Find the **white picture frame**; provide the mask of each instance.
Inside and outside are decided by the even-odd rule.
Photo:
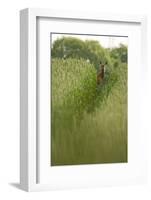
[[[139,126],[134,128],[134,130],[139,129],[139,135],[138,144],[135,145],[139,153],[134,152],[136,157],[139,155],[138,161],[128,168],[124,166],[118,165],[113,165],[111,170],[107,165],[94,167],[85,165],[79,168],[78,166],[55,172],[55,170],[47,173],[49,164],[44,162],[48,159],[44,154],[48,148],[44,150],[44,145],[39,142],[39,126],[40,122],[39,113],[39,94],[38,89],[40,85],[38,75],[39,77],[38,71],[39,53],[42,52],[38,50],[38,38],[37,34],[38,28],[38,18],[47,19],[47,21],[53,19],[62,20],[60,21],[69,20],[71,24],[72,21],[85,22],[98,23],[102,22],[114,24],[118,23],[133,27],[134,25],[138,26],[139,37],[135,36],[140,40],[135,42],[139,43],[139,58],[138,63],[139,67],[138,76],[135,80],[137,81],[141,76],[141,85],[137,86],[142,94],[138,102],[136,109],[144,103],[144,99],[145,89],[144,91],[146,81],[147,59],[146,57],[147,53],[147,46],[146,35],[147,31],[146,24],[146,16],[128,16],[107,14],[78,12],[66,11],[57,11],[46,9],[35,9],[32,8],[21,10],[20,15],[20,182],[21,188],[27,191],[32,191],[47,190],[80,187],[86,187],[116,185],[124,185],[142,183],[146,182],[147,177],[146,168],[146,133],[143,132],[144,123],[142,118],[139,119],[141,123]],[[62,181],[58,179],[55,175],[50,183],[52,173],[63,174],[64,177]],[[80,174],[85,173],[84,178],[75,180],[74,173]],[[131,65],[135,63],[131,55],[130,57]],[[46,88],[46,98],[49,93],[48,88],[45,84]],[[106,175],[102,176],[102,182],[100,179],[101,175],[97,177],[97,173]],[[130,77],[135,76],[134,71],[131,71]],[[127,168],[126,176],[120,175],[125,172],[125,168]],[[70,180],[66,180],[68,172],[70,175]],[[91,176],[87,176],[93,171],[97,171]],[[38,158],[43,155],[44,160]],[[143,115],[143,109],[141,106],[140,112],[142,110]],[[132,30],[132,34],[137,33]],[[137,171],[133,168],[137,166]],[[46,164],[41,165],[42,161]],[[132,50],[136,50],[134,46]],[[133,118],[129,116],[131,121]],[[45,136],[40,135],[40,138]],[[47,141],[46,138],[42,141]],[[133,140],[133,146],[134,144],[134,137]],[[87,177],[84,181],[82,180]]]

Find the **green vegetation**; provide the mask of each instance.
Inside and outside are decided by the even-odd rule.
[[[90,40],[83,41],[77,38],[73,37],[62,37],[54,42],[52,50],[52,57],[55,58],[62,58],[66,59],[71,58],[78,59],[82,58],[93,64],[96,69],[98,69],[98,64],[100,63],[100,59],[103,63],[108,62],[108,65],[111,64],[110,57],[109,53],[102,47],[98,41]]]
[[[66,37],[54,41],[52,51],[52,61],[51,65],[52,69],[52,116],[51,127],[52,131],[51,136],[51,165],[91,164],[98,163],[108,163],[127,162],[127,47],[122,44],[119,48],[111,49],[105,49],[96,41],[82,41],[76,38]],[[100,60],[107,63],[104,80],[101,84],[97,85],[96,80],[98,67]]]

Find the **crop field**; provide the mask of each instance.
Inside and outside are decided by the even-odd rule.
[[[79,39],[67,37],[67,38],[57,39],[51,50],[52,57],[51,64],[51,134],[51,166],[66,165],[89,164],[112,163],[117,163],[128,162],[128,157],[127,152],[128,148],[127,139],[127,89],[127,47],[123,45],[118,48],[109,49],[101,47],[96,41],[95,45],[93,42],[87,41],[89,44],[89,48],[87,48],[88,44],[83,43]],[[97,84],[97,79],[99,60],[105,63],[105,67],[104,76],[99,84]],[[64,39],[63,45],[67,45],[69,54],[60,51],[63,39]],[[76,46],[76,51],[74,51],[74,43],[78,44],[79,41],[79,46]],[[76,53],[78,48],[83,50],[78,54]],[[68,40],[70,40],[70,49],[69,51]],[[84,48],[80,47],[85,44]],[[90,52],[90,46],[92,47]]]

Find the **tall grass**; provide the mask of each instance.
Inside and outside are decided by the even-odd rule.
[[[51,165],[62,165],[83,164],[108,163],[127,162],[127,64],[120,64],[119,68],[109,72],[109,76],[102,85],[97,86],[96,81],[96,71],[94,66],[83,60],[69,59],[65,60],[61,59],[54,59],[52,63],[52,119],[51,148]]]

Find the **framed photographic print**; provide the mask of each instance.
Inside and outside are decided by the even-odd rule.
[[[22,189],[29,191],[47,190],[84,187],[93,187],[115,185],[124,185],[142,183],[146,182],[147,173],[146,170],[146,138],[143,107],[144,103],[147,64],[146,59],[146,17],[142,16],[130,16],[114,15],[95,13],[77,13],[69,11],[56,11],[44,9],[25,9],[20,12],[20,125],[20,181]]]

